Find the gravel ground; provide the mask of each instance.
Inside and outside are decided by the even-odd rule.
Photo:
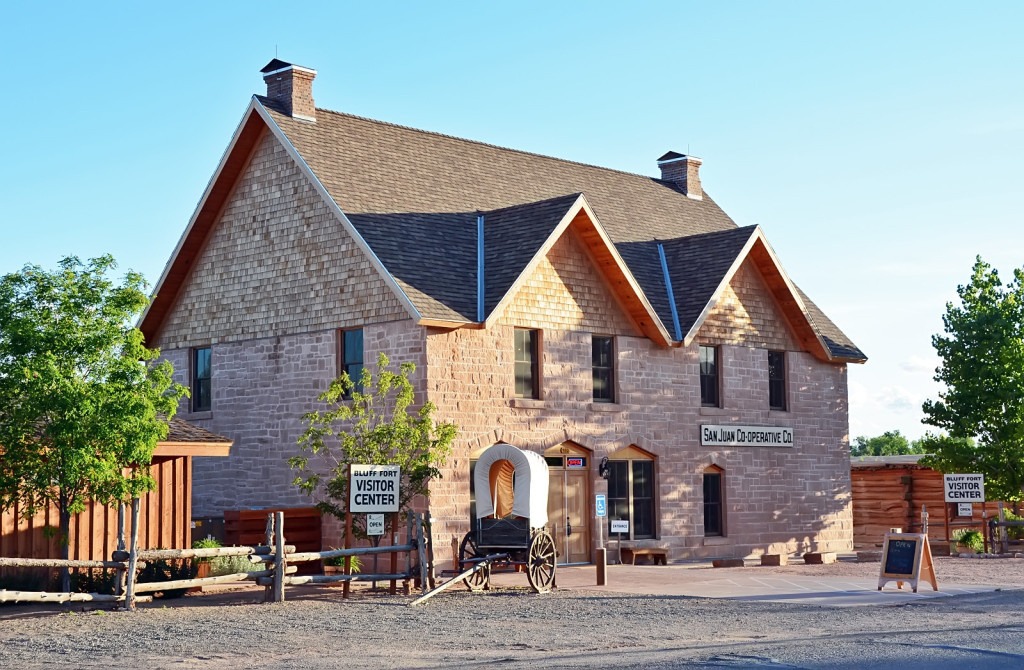
[[[158,668],[435,668],[439,667],[652,668],[726,667],[775,668],[926,668],[945,667],[1024,668],[1024,589],[1024,559],[936,558],[939,582],[1003,585],[1016,588],[975,595],[931,599],[900,606],[835,608],[792,604],[561,590],[540,597],[524,587],[498,589],[484,594],[470,594],[459,587],[415,608],[406,607],[411,598],[357,592],[353,599],[341,603],[337,589],[290,589],[286,604],[254,604],[260,593],[250,590],[218,595],[189,596],[166,607],[159,601],[134,613],[97,610],[59,613],[59,608],[0,606],[0,668],[106,668],[110,666]],[[841,563],[825,566],[794,565],[781,568],[718,569],[715,576],[735,570],[801,575],[875,578],[879,563]]]

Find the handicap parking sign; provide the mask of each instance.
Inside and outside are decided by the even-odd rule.
[[[597,494],[596,497],[596,516],[599,518],[603,518],[607,516],[606,503],[606,496],[603,494]]]

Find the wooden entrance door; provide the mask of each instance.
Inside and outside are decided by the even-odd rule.
[[[557,564],[590,563],[589,495],[589,467],[566,467],[566,456],[548,457],[550,477],[548,512],[549,524],[553,534],[558,552]],[[583,457],[585,465],[589,466],[589,457]],[[561,458],[561,465],[556,465],[557,458]]]

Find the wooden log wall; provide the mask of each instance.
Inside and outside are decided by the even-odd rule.
[[[156,488],[141,498],[140,548],[173,548],[182,549],[191,547],[191,457],[187,456],[154,457],[151,471],[156,481]],[[6,511],[0,517],[0,556],[15,558],[61,558],[61,550],[56,537],[47,538],[43,530],[47,527],[59,528],[59,515],[54,505],[28,520],[22,519],[20,506]],[[69,558],[77,560],[108,560],[116,548],[118,509],[90,503],[85,510],[71,517]],[[126,533],[129,532],[130,515],[125,514]],[[5,576],[0,568],[0,577]]]
[[[929,514],[929,539],[932,544],[946,542],[943,475],[935,470],[914,465],[881,465],[866,467],[853,467],[851,471],[854,535],[854,545],[858,548],[870,549],[881,546],[885,534],[891,527],[900,527],[906,532],[920,532],[922,506],[926,506]],[[975,504],[973,518],[955,517],[955,510],[950,515],[951,529],[970,526],[980,531],[983,525],[982,504]],[[996,514],[996,502],[989,502],[986,507],[990,519]]]

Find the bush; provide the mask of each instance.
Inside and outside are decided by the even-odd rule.
[[[159,560],[148,561],[145,568],[140,571],[138,577],[138,582],[146,583],[172,581],[195,578],[198,573],[198,565],[190,559],[157,559]],[[182,597],[188,590],[187,588],[178,588],[153,593],[155,598],[165,598],[169,599]]]
[[[955,544],[965,548],[969,548],[977,552],[983,551],[984,545],[984,539],[982,535],[979,531],[972,529],[962,528],[952,532],[951,539]]]
[[[192,545],[192,549],[213,548],[219,548],[224,545],[218,540],[210,535],[206,536],[208,537],[194,541]],[[207,560],[206,558],[201,560]]]
[[[71,582],[71,592],[106,594],[110,595],[114,593],[117,575],[115,570],[81,568],[72,573],[70,577]]]
[[[324,559],[324,565],[333,566],[343,567],[346,557],[342,556]],[[351,573],[354,574],[360,572],[361,566],[360,556],[351,556]],[[331,550],[337,549],[332,546]]]
[[[1014,540],[1020,540],[1024,539],[1024,526],[1011,526],[1006,528],[1009,539]],[[1024,517],[1018,515],[1008,510],[1004,510],[1005,521],[1012,521],[1017,522],[1024,521]]]

